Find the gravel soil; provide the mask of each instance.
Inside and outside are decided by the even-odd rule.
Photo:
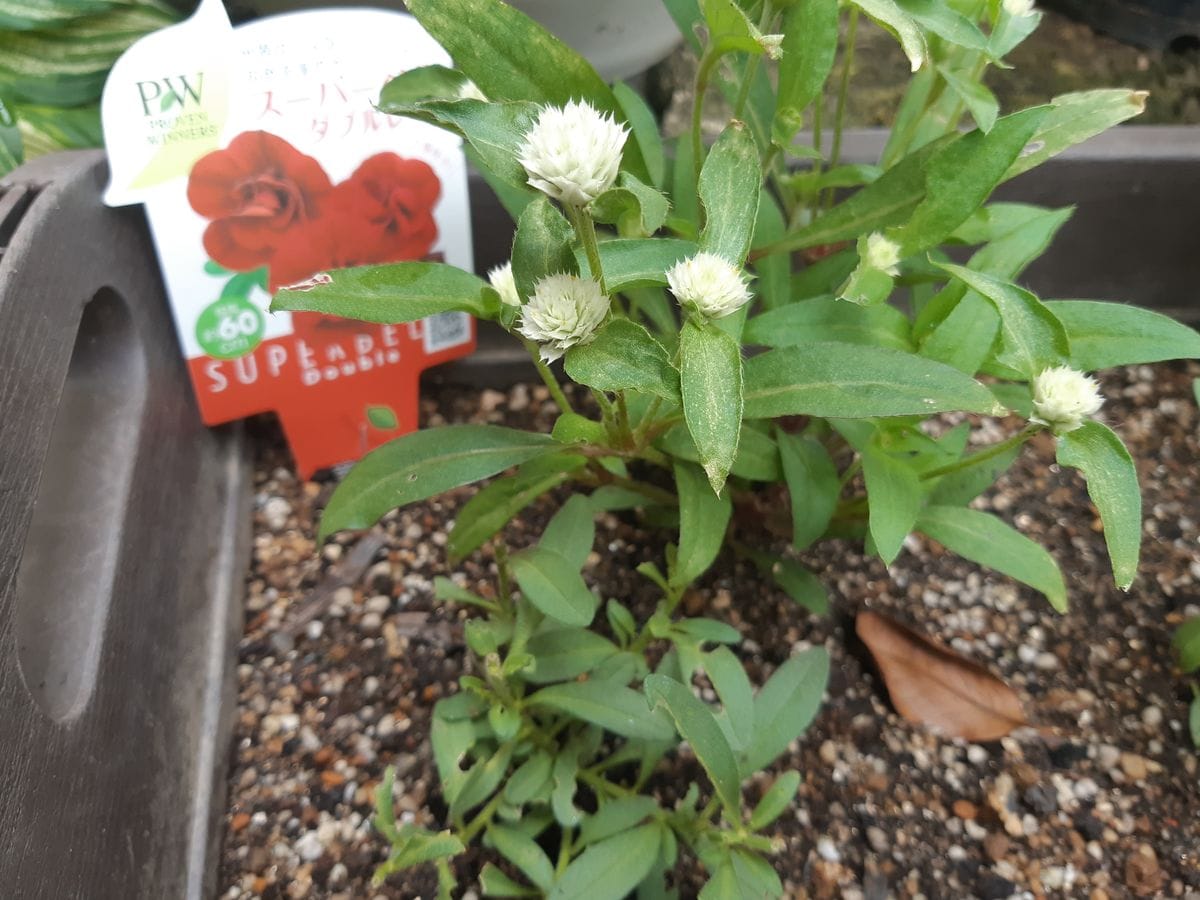
[[[778,772],[795,768],[805,776],[798,801],[774,826],[784,848],[776,860],[789,896],[827,898],[1200,897],[1200,765],[1185,726],[1190,689],[1171,667],[1170,632],[1186,615],[1200,613],[1200,419],[1191,390],[1200,364],[1133,367],[1105,374],[1106,418],[1126,439],[1138,464],[1145,501],[1145,542],[1140,576],[1128,594],[1114,588],[1095,515],[1076,473],[1057,469],[1049,440],[1036,442],[996,489],[977,501],[1046,545],[1065,567],[1073,606],[1059,616],[1035,592],[959,560],[927,540],[913,539],[889,571],[848,542],[830,542],[802,557],[830,586],[834,613],[813,618],[730,556],[723,556],[689,600],[690,611],[731,621],[746,638],[741,650],[756,683],[799,648],[821,644],[833,655],[828,701],[807,733],[747,795],[752,802]],[[403,818],[437,828],[443,808],[426,741],[432,704],[455,689],[466,662],[461,609],[432,600],[431,580],[444,573],[479,591],[490,591],[491,551],[478,552],[451,574],[445,564],[446,530],[473,487],[390,515],[380,530],[381,545],[364,570],[313,608],[312,590],[353,556],[358,534],[317,548],[314,523],[333,481],[297,481],[281,441],[269,423],[257,423],[256,532],[238,671],[239,700],[220,876],[221,898],[432,898],[433,871],[408,872],[375,889],[369,878],[387,850],[368,825],[372,793],[387,764],[398,767],[397,804]],[[988,667],[1021,692],[1034,728],[984,746],[941,738],[896,716],[853,634],[852,616],[865,607],[888,613]],[[660,556],[662,538],[628,518],[600,518],[596,546],[585,576],[602,591],[645,613],[655,599],[648,583],[633,572],[638,562]],[[519,385],[507,392],[438,388],[423,401],[423,423],[482,421],[548,429],[556,413],[543,388]],[[658,773],[654,789],[668,802],[698,773],[694,760],[681,756]],[[504,536],[514,548],[532,541],[560,495],[511,523]],[[486,855],[473,851],[456,865],[464,897],[476,897],[474,878]],[[1009,420],[980,422],[973,438],[991,443],[1020,424]],[[686,858],[676,874],[682,898],[695,897],[701,880]]]

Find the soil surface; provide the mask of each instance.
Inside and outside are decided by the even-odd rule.
[[[996,488],[978,501],[1048,547],[1065,568],[1072,608],[1060,617],[1035,592],[949,555],[932,542],[913,538],[890,571],[846,541],[826,544],[800,557],[829,585],[834,613],[814,618],[733,558],[724,555],[693,595],[690,611],[730,621],[745,637],[741,651],[757,684],[793,652],[819,643],[830,650],[834,666],[826,702],[812,727],[747,795],[752,802],[777,773],[794,768],[805,776],[798,801],[774,826],[784,848],[775,860],[791,898],[1200,897],[1200,765],[1185,728],[1190,689],[1171,667],[1170,634],[1186,615],[1200,613],[1200,422],[1192,389],[1200,364],[1163,364],[1106,372],[1104,417],[1126,440],[1138,464],[1144,496],[1145,540],[1140,576],[1128,594],[1114,588],[1094,511],[1076,474],[1056,468],[1049,440],[1037,441]],[[473,487],[394,513],[376,531],[316,547],[315,518],[333,482],[296,480],[278,433],[260,421],[254,549],[238,668],[239,697],[219,891],[224,898],[433,898],[436,880],[428,866],[372,888],[369,878],[387,850],[369,826],[372,792],[387,764],[397,766],[397,807],[408,820],[439,828],[442,810],[427,740],[432,704],[455,689],[468,658],[461,636],[465,610],[432,600],[431,578],[446,573],[478,591],[490,591],[491,550],[480,551],[451,574],[445,564],[446,530]],[[853,635],[853,615],[866,608],[888,613],[989,668],[1021,692],[1034,728],[983,745],[941,738],[896,716]],[[646,615],[655,596],[634,567],[660,555],[663,537],[629,518],[604,516],[585,576],[599,589]],[[548,429],[557,411],[542,388],[519,385],[507,392],[437,389],[423,401],[423,425],[475,421]],[[364,571],[314,609],[311,591],[377,533],[383,540]],[[699,769],[686,754],[666,764],[653,783],[661,799],[671,801]],[[513,548],[531,542],[561,495],[515,520],[503,534]],[[479,850],[456,864],[463,897],[478,897],[474,877],[487,856]],[[1013,419],[978,421],[973,439],[991,443],[1021,424]],[[684,858],[676,874],[682,898],[694,897],[701,882],[696,863]]]

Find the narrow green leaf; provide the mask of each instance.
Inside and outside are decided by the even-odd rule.
[[[734,121],[727,127],[709,152],[701,171],[698,188],[706,219],[700,238],[700,250],[713,253],[738,266],[744,263],[750,248],[758,211],[762,176],[757,147],[744,124]]]
[[[909,60],[912,72],[916,72],[922,67],[928,55],[928,50],[924,35],[915,21],[893,0],[851,0],[852,3],[896,37]]]
[[[485,802],[499,787],[507,773],[512,754],[511,744],[504,744],[499,747],[488,759],[480,759],[465,773],[457,792],[449,807],[448,814],[452,821],[459,821],[463,814]]]
[[[769,574],[785,591],[791,599],[816,615],[826,615],[829,611],[828,595],[824,585],[817,576],[796,562],[786,559],[774,560],[770,568]]]
[[[743,423],[738,442],[737,453],[729,474],[750,480],[763,481],[778,481],[781,477],[779,453],[774,441],[762,432],[747,423]],[[659,442],[661,449],[678,459],[699,463],[699,455],[695,444],[685,426],[676,426],[667,432]]]
[[[796,346],[812,342],[833,341],[871,346],[882,346],[900,350],[912,350],[912,344],[909,338],[910,325],[907,317],[897,309],[884,305],[865,307],[840,301],[832,297],[816,297],[766,311],[748,320],[743,335],[745,343],[774,347]]]
[[[1172,639],[1172,645],[1177,655],[1179,667],[1182,672],[1189,674],[1200,668],[1200,616],[1195,616],[1184,622],[1175,632]]]
[[[740,782],[736,760],[725,736],[708,706],[694,696],[689,687],[664,675],[652,674],[645,679],[644,688],[649,698],[658,706],[665,707],[681,735],[690,745],[709,777],[730,821],[740,821]]]
[[[592,550],[595,539],[594,510],[587,497],[577,494],[570,497],[548,522],[539,541],[538,546],[552,551],[560,555],[577,571],[581,570]]]
[[[1147,92],[1122,89],[1100,89],[1062,95],[1053,99],[1048,112],[1033,135],[1027,152],[1014,161],[1004,176],[1005,181],[1041,164],[1064,150],[1137,115],[1144,111]]]
[[[678,462],[673,466],[680,505],[680,539],[675,563],[671,570],[671,585],[678,588],[691,584],[710,567],[721,550],[732,509],[731,501],[728,495],[715,495],[703,473],[690,463]]]
[[[681,259],[693,255],[697,248],[694,242],[668,238],[639,239],[635,238],[604,241],[599,244],[600,257],[607,287],[611,293],[622,292],[630,288],[656,286],[665,286],[667,282],[665,272]],[[585,260],[579,260],[584,264],[579,267],[586,274],[591,274]]]
[[[699,894],[699,900],[773,900],[783,895],[783,889],[778,876],[770,864],[755,853],[739,848],[731,851],[713,868],[711,877]]]
[[[1195,747],[1200,748],[1200,694],[1199,692],[1190,705],[1189,712],[1189,730],[1191,739]]]
[[[939,65],[938,70],[948,86],[959,97],[970,112],[981,132],[986,133],[990,132],[996,122],[999,112],[999,103],[994,94],[982,83],[960,75],[945,65]]]
[[[990,42],[975,22],[956,10],[954,6],[941,0],[896,0],[897,4],[923,28],[950,43],[972,50],[987,52]]]
[[[512,252],[512,271],[518,294],[525,300],[532,296],[536,283],[547,276],[561,273],[578,274],[578,269],[573,248],[574,233],[570,224],[563,215],[545,195],[540,195],[526,206],[518,221]]]
[[[877,348],[866,354],[856,345],[827,342],[777,349],[751,358],[745,365],[745,417],[750,418],[773,418],[786,415],[808,415],[837,418],[860,418],[884,416],[922,415],[949,409],[993,414],[998,406],[987,388],[952,367],[888,348]]]
[[[724,713],[729,722],[733,739],[730,743],[733,749],[741,749],[741,742],[748,740],[754,728],[753,689],[741,662],[728,647],[720,646],[702,655],[703,666],[721,702]]]
[[[1123,365],[1157,362],[1167,360],[1200,358],[1200,333],[1165,315],[1133,305],[1083,300],[1046,301],[1045,305],[1063,325],[1069,338],[1071,366],[1083,371],[1093,371]]]
[[[633,139],[637,142],[649,176],[650,184],[663,189],[665,182],[665,154],[658,122],[654,113],[639,94],[623,82],[617,82],[612,87],[613,94],[631,128]]]
[[[666,716],[649,708],[643,695],[630,688],[603,681],[583,681],[551,685],[532,694],[526,701],[527,705],[547,707],[595,724],[623,737],[656,741],[668,741],[674,738],[674,730]]]
[[[487,828],[486,837],[492,846],[534,884],[543,890],[548,890],[554,881],[554,867],[544,850],[531,838],[517,830],[494,823]]]
[[[615,318],[602,328],[589,343],[571,348],[566,354],[564,365],[567,373],[574,381],[602,391],[634,390],[655,395],[677,403],[680,397],[679,374],[673,366],[665,348],[640,325],[625,318]]]
[[[1127,590],[1136,576],[1142,532],[1141,498],[1135,465],[1128,451],[1117,435],[1105,425],[1095,421],[1089,421],[1058,438],[1056,458],[1059,464],[1078,469],[1086,479],[1089,496],[1099,511],[1116,583],[1123,590]]]
[[[781,815],[794,798],[801,782],[801,775],[795,771],[787,771],[778,777],[762,798],[753,811],[749,821],[749,827],[753,830],[760,830],[768,826]]]
[[[454,425],[405,435],[371,452],[357,464],[335,490],[322,516],[320,541],[336,530],[367,528],[390,510],[493,475],[509,467],[552,452],[559,446],[548,436],[495,426],[479,425]]]
[[[590,846],[568,866],[562,876],[547,895],[548,900],[622,900],[648,875],[658,856],[663,832],[659,826],[651,824],[625,831]]]
[[[414,68],[404,72],[386,82],[380,93],[379,107],[386,111],[390,107],[395,107],[431,99],[445,99],[452,100],[460,98],[460,91],[470,82],[463,73],[441,65],[428,65]]]
[[[757,260],[754,264],[756,278],[752,285],[765,308],[783,307],[791,302],[791,260],[787,253],[776,253]],[[762,195],[755,226],[752,247],[756,249],[781,240],[786,232],[786,224],[782,211],[770,193]]]
[[[505,787],[504,796],[506,801],[517,806],[527,803],[543,789],[551,778],[553,759],[546,751],[536,751],[513,773]]]
[[[524,886],[511,878],[489,861],[484,866],[480,874],[480,884],[484,897],[501,898],[515,898],[536,897],[540,896],[540,892]]]
[[[992,304],[974,291],[968,291],[945,318],[928,336],[921,348],[921,355],[945,363],[973,377],[979,371],[991,354],[1000,330],[1000,315]]]
[[[681,390],[685,420],[698,452],[700,460],[714,492],[720,493],[736,456],[743,411],[742,361],[739,343],[727,334],[712,327],[690,320],[684,324],[681,336]]]
[[[741,641],[741,636],[737,629],[725,623],[705,618],[680,619],[673,627],[674,630],[700,642],[726,643],[733,644]]]
[[[402,262],[388,265],[341,269],[326,273],[310,287],[279,290],[272,299],[271,311],[314,311],[362,321],[393,324],[410,322],[442,312],[462,311],[487,320],[498,314],[498,303],[483,281],[472,274],[442,263],[418,262]]]
[[[917,525],[918,530],[942,544],[954,553],[1007,575],[1033,587],[1045,595],[1055,609],[1061,612],[1066,610],[1067,598],[1065,585],[1057,564],[1045,549],[995,516],[971,508],[930,505],[923,511]]]
[[[754,700],[755,728],[752,740],[741,761],[741,771],[745,776],[764,768],[786,750],[789,744],[805,730],[814,717],[820,704],[829,675],[829,656],[824,649],[818,647],[801,652],[784,662],[768,680]]]
[[[580,841],[582,845],[589,845],[630,829],[638,825],[660,808],[653,796],[637,795],[606,801],[598,811],[585,819],[580,830]]]
[[[525,672],[526,680],[538,684],[569,680],[590,671],[618,652],[618,648],[612,642],[600,635],[582,628],[556,628],[537,633],[528,642],[526,650],[535,660],[534,668]]]
[[[824,534],[833,515],[841,488],[838,473],[825,447],[814,438],[777,431],[777,438],[782,466],[789,493],[793,525],[792,545],[798,549],[805,549]]]
[[[387,864],[394,872],[436,860],[457,855],[466,851],[461,841],[448,830],[437,833],[433,833],[410,827],[403,830],[401,838],[404,843],[400,851],[389,858]]]
[[[913,528],[919,514],[921,501],[921,487],[917,472],[907,464],[882,450],[874,442],[865,448],[862,454],[863,470],[869,502],[869,530],[877,551],[885,564],[890,565],[899,553],[908,534]]]
[[[591,622],[595,612],[596,600],[583,580],[578,568],[558,553],[542,547],[532,547],[513,555],[511,562],[513,573],[525,597],[544,614],[566,625],[585,626]]]
[[[801,127],[803,111],[820,95],[832,69],[837,52],[839,18],[837,0],[798,0],[784,13],[782,55],[779,63],[777,107],[772,130],[772,140],[786,148]]]
[[[588,207],[597,222],[616,225],[620,233],[627,235],[634,234],[645,237],[659,230],[666,221],[671,206],[665,195],[655,188],[645,184],[629,173],[621,173],[615,186],[599,196]]]

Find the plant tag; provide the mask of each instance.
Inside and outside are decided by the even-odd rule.
[[[386,80],[412,67],[451,63],[444,50],[407,14],[367,9],[316,10],[272,17],[232,28],[220,0],[205,0],[189,20],[143,38],[117,61],[104,88],[102,118],[112,174],[106,204],[145,204],[179,337],[204,421],[211,426],[273,409],[278,414],[302,476],[344,462],[417,427],[419,372],[432,365],[466,355],[475,348],[475,321],[466,313],[445,313],[406,325],[375,325],[315,313],[268,312],[271,294],[280,287],[318,278],[328,269],[433,259],[473,269],[465,161],[458,138],[431,126],[378,113],[373,106]]]

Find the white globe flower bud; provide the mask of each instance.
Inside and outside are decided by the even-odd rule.
[[[551,362],[561,357],[570,347],[588,342],[609,311],[610,299],[602,293],[597,281],[568,274],[555,274],[537,281],[532,296],[522,309],[521,322],[517,330],[528,339],[541,344],[540,355],[544,361]]]
[[[521,306],[521,301],[515,284],[511,261],[491,269],[488,274],[488,278],[491,285],[498,293],[503,303],[514,306]]]
[[[884,272],[894,277],[898,275],[901,249],[897,243],[887,238],[881,233],[876,232],[868,236],[866,243],[865,261],[868,267]]]
[[[1026,17],[1033,14],[1034,10],[1034,5],[1033,0],[1003,0],[1003,8],[1011,17]]]
[[[734,313],[749,301],[751,297],[743,272],[719,255],[707,252],[701,252],[689,258],[679,261],[665,273],[671,290],[682,307],[691,309],[710,319],[717,319]]]
[[[1034,414],[1031,420],[1050,427],[1057,434],[1069,432],[1081,426],[1087,418],[1098,412],[1104,402],[1096,380],[1068,366],[1060,366],[1045,370],[1035,377],[1032,385]]]
[[[565,107],[545,107],[532,128],[525,135],[518,159],[529,177],[528,183],[554,199],[571,206],[585,206],[615,183],[628,130],[616,122],[611,115],[602,114],[585,101],[570,101]]]

